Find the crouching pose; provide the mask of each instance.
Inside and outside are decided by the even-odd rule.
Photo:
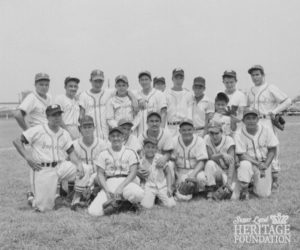
[[[239,197],[239,193],[237,185],[235,165],[235,143],[233,139],[229,136],[223,134],[222,129],[222,124],[217,122],[212,122],[208,124],[208,135],[206,135],[204,139],[206,143],[209,161],[208,160],[205,166],[205,173],[207,180],[207,187],[208,191],[207,198],[212,198],[218,200],[228,198],[236,199]],[[221,188],[216,191],[219,186],[224,187],[228,190],[228,192],[223,195],[220,193]],[[226,198],[224,195],[226,194]]]
[[[164,206],[168,207],[172,207],[176,205],[175,201],[173,197],[172,182],[172,177],[170,169],[168,165],[165,165],[161,168],[157,166],[157,161],[161,156],[158,152],[157,144],[157,140],[148,138],[143,141],[144,148],[144,152],[145,156],[141,161],[141,169],[142,169],[148,172],[148,176],[145,185],[145,195],[141,203],[142,206],[146,208],[152,208],[156,197],[161,201]]]
[[[204,140],[200,137],[194,134],[194,128],[192,120],[185,120],[180,123],[179,128],[180,135],[176,139],[174,146],[174,150],[172,158],[175,164],[176,182],[177,189],[175,195],[178,200],[190,200],[194,194],[204,189],[206,182],[204,171],[205,162],[208,158],[206,147]]]
[[[236,144],[236,152],[240,159],[240,166],[237,171],[238,179],[240,183],[241,189],[240,199],[244,200],[248,200],[249,198],[248,186],[253,178],[253,190],[255,194],[261,197],[268,197],[271,193],[272,178],[271,173],[271,166],[273,159],[276,154],[276,148],[279,143],[276,137],[269,127],[265,127],[258,123],[259,119],[258,110],[246,108],[243,114],[243,120],[245,127],[238,131],[235,138]]]
[[[137,154],[134,150],[127,148],[123,145],[123,133],[121,128],[117,127],[109,130],[109,140],[112,145],[100,153],[95,163],[97,167],[98,176],[102,189],[98,194],[91,204],[88,209],[89,214],[96,216],[104,216],[103,205],[108,199],[119,197],[132,203],[138,203],[143,199],[144,193],[143,189],[139,185],[133,182],[136,178],[137,168],[139,164],[139,158]]]
[[[75,187],[77,185],[81,186],[81,181],[84,177],[85,170],[75,153],[71,138],[68,132],[60,127],[62,119],[62,111],[59,105],[52,105],[47,107],[46,113],[48,124],[38,125],[23,132],[20,138],[16,139],[13,143],[20,155],[27,161],[29,165],[34,171],[34,197],[32,205],[37,211],[44,211],[53,209],[55,205],[55,199],[58,197],[57,190],[58,183],[64,180],[69,181],[75,181]],[[28,144],[30,146],[30,150],[25,149],[24,144]],[[71,161],[66,161],[67,154]],[[77,199],[75,195],[73,199]]]

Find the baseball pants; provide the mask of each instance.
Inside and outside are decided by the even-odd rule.
[[[271,195],[272,178],[271,173],[271,167],[270,167],[266,170],[265,171],[265,177],[261,178],[260,175],[260,170],[254,165],[250,162],[245,160],[246,161],[241,161],[240,164],[239,168],[237,170],[237,176],[239,181],[247,183],[250,183],[253,178],[254,190],[253,188],[254,193],[258,195],[260,197],[267,197]]]
[[[144,196],[144,190],[137,184],[133,182],[130,182],[123,190],[123,197],[124,199],[129,201],[132,203],[140,203]],[[108,200],[106,194],[103,189],[101,190],[93,201],[88,208],[88,213],[93,216],[102,216],[104,215],[103,210],[103,204]],[[118,187],[126,178],[127,177],[118,177],[114,178],[110,178],[106,180],[107,184],[109,190],[113,193],[115,192]]]

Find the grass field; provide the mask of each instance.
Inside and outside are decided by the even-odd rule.
[[[132,214],[122,214],[110,217],[96,218],[90,217],[85,211],[73,212],[66,208],[43,214],[33,212],[27,205],[25,195],[29,187],[28,171],[24,161],[14,150],[7,148],[12,146],[11,142],[20,132],[14,120],[0,120],[0,135],[1,140],[0,153],[0,249],[128,249],[263,249],[300,249],[300,134],[299,128],[300,124],[300,118],[294,117],[288,117],[286,132],[280,133],[282,171],[280,180],[281,188],[279,193],[267,199],[260,199],[254,198],[247,202],[236,201],[232,202],[210,202],[203,199],[179,204],[173,209],[168,209],[157,207],[150,211],[142,211],[140,215]],[[291,244],[235,244],[233,235],[234,231],[233,222],[236,216],[245,217],[266,216],[279,213],[290,215],[288,221],[291,226]]]

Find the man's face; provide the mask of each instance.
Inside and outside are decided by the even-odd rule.
[[[143,89],[147,89],[151,88],[151,79],[150,77],[146,75],[142,75],[139,79],[139,82],[141,86]]]
[[[209,135],[211,140],[214,144],[219,144],[221,142],[222,138],[222,132],[220,129],[218,132],[214,131],[209,131]]]
[[[158,131],[160,127],[161,123],[161,119],[157,116],[155,115],[151,115],[153,116],[148,117],[147,123],[148,127],[148,129],[154,131]]]
[[[37,93],[42,95],[46,95],[49,89],[49,85],[50,81],[48,80],[40,80],[36,82],[35,85],[36,91]]]
[[[146,157],[150,158],[154,157],[157,151],[157,145],[155,145],[151,143],[146,143],[148,144],[144,145],[144,149],[145,155]]]
[[[193,89],[195,97],[198,97],[203,96],[205,89],[206,88],[202,85],[194,84],[193,87]]]
[[[264,80],[264,76],[260,70],[253,70],[251,73],[251,77],[253,82],[256,86],[260,86],[263,82]]]
[[[257,126],[259,119],[257,115],[253,114],[250,114],[246,115],[243,119],[243,121],[246,127],[246,129],[255,129]]]
[[[166,88],[166,84],[160,81],[159,81],[155,83],[154,88],[163,92],[164,92]]]
[[[78,83],[74,81],[69,81],[65,87],[66,92],[66,96],[67,95],[73,98],[73,96],[74,98],[76,94],[78,89]]]
[[[112,146],[121,146],[123,142],[123,134],[117,131],[115,131],[109,135],[109,141],[110,141]]]
[[[95,80],[90,80],[92,86],[92,90],[93,89],[97,91],[101,91],[104,81],[101,79],[97,79]]]
[[[183,140],[186,141],[192,141],[193,139],[193,134],[194,130],[193,126],[192,126],[188,124],[185,124],[180,127],[179,131],[181,135]]]
[[[172,78],[174,85],[174,86],[181,87],[182,87],[184,80],[184,76],[182,75],[176,75],[172,77]]]
[[[118,81],[115,85],[115,87],[117,91],[118,94],[121,95],[126,95],[127,93],[128,88],[128,84],[122,81]]]
[[[49,125],[56,126],[60,126],[62,123],[62,113],[58,112],[52,115],[48,116],[47,117],[49,124]]]
[[[237,82],[235,78],[233,77],[224,77],[223,80],[223,82],[227,91],[230,92],[230,93],[235,91],[236,89],[236,84]]]
[[[80,131],[83,137],[91,137],[95,134],[94,133],[95,128],[93,124],[82,124],[84,125],[80,126]]]
[[[219,100],[215,102],[215,108],[216,112],[220,113],[222,114],[226,112],[227,107],[227,103],[225,101]]]
[[[130,124],[125,124],[121,125],[121,126],[123,133],[124,137],[127,138],[128,138],[131,132],[132,125]]]

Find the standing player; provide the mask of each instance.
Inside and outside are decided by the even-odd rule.
[[[153,81],[153,87],[156,89],[162,91],[160,92],[164,92],[166,88],[166,82],[164,77],[155,77]]]
[[[76,96],[78,89],[78,85],[80,81],[78,78],[74,77],[67,77],[64,82],[64,86],[66,91],[65,95],[60,95],[56,97],[55,103],[60,105],[62,109],[64,112],[62,116],[62,128],[66,129],[70,134],[73,140],[74,140],[80,137],[80,134],[78,129],[79,123],[80,109],[78,101],[76,97]]]
[[[139,164],[139,157],[134,150],[127,148],[123,145],[123,131],[117,127],[110,130],[109,135],[109,140],[112,144],[108,148],[100,153],[96,162],[98,177],[101,185],[103,189],[101,190],[91,204],[88,209],[89,214],[96,216],[103,216],[103,204],[109,199],[113,197],[122,197],[132,203],[137,203],[141,201],[144,195],[144,192],[140,186],[134,182],[136,178],[137,168]]]
[[[261,197],[266,197],[270,195],[272,182],[271,177],[271,165],[274,164],[273,159],[276,153],[276,148],[279,142],[270,127],[264,126],[259,123],[259,114],[257,110],[245,108],[243,116],[243,121],[245,125],[237,132],[235,137],[236,147],[236,153],[240,159],[240,165],[237,171],[238,179],[241,186],[240,200],[248,200],[249,198],[248,186],[252,179],[254,184],[254,193]]]
[[[184,70],[180,68],[175,68],[172,73],[172,77],[173,85],[172,89],[166,91],[167,104],[168,108],[167,121],[168,127],[171,132],[172,136],[175,136],[179,134],[178,131],[179,125],[182,120],[187,118],[191,119],[192,117],[191,112],[189,112],[191,104],[192,96],[191,92],[183,88],[184,76]]]
[[[139,82],[142,88],[142,90],[138,92],[138,98],[140,101],[142,109],[139,111],[140,120],[138,128],[138,135],[140,135],[144,133],[147,128],[147,116],[149,112],[157,112],[161,114],[162,123],[161,124],[162,127],[165,127],[166,122],[167,110],[167,104],[165,96],[162,92],[158,90],[153,88],[151,84],[152,79],[151,74],[149,71],[141,71],[138,76]]]
[[[194,96],[191,102],[192,114],[192,119],[194,123],[194,125],[195,133],[201,136],[201,138],[206,130],[209,118],[214,112],[214,107],[213,103],[205,94],[206,85],[205,80],[203,77],[199,76],[199,77],[194,78],[193,87]]]
[[[273,125],[270,118],[284,110],[288,108],[291,104],[291,99],[283,92],[278,88],[276,86],[266,83],[265,78],[265,72],[262,66],[256,65],[251,67],[248,71],[255,86],[251,88],[247,95],[248,101],[249,106],[258,110],[260,118],[260,123],[268,127],[275,132],[275,136],[277,133],[276,129]],[[272,188],[274,191],[278,190],[279,185],[278,181],[278,177],[280,169],[280,165],[278,161],[278,157],[279,149],[278,149],[272,165]]]

